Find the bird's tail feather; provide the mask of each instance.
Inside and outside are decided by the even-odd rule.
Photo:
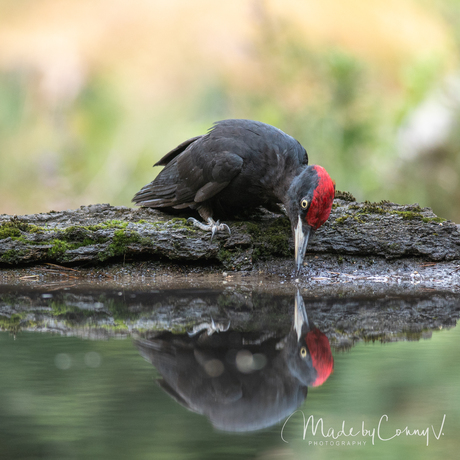
[[[179,176],[176,162],[174,161],[163,169],[153,182],[145,186],[134,196],[133,201],[137,204],[142,206],[157,207],[171,207],[178,204],[176,199],[177,185],[179,180]]]

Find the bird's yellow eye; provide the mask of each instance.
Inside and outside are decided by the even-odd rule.
[[[307,352],[306,347],[302,347],[300,350],[300,354],[302,358],[305,358],[307,356]]]
[[[301,206],[304,210],[305,209],[308,207],[308,201],[305,199],[304,198],[301,202]]]

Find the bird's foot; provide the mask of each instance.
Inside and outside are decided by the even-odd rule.
[[[215,222],[211,217],[207,219],[208,224],[205,224],[192,217],[191,217],[186,220],[191,223],[195,226],[205,231],[211,231],[211,243],[217,231],[227,231],[229,235],[231,235],[231,231],[228,225],[224,223],[220,223],[220,221]]]
[[[211,323],[201,323],[193,327],[192,331],[187,333],[191,337],[199,334],[203,331],[206,331],[209,336],[216,332],[225,332],[229,330],[230,326],[230,320],[226,326],[221,323],[216,323],[211,316]]]

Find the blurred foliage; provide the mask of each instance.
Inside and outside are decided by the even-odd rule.
[[[131,197],[158,173],[150,165],[185,139],[204,132],[217,120],[227,118],[250,118],[273,124],[299,140],[308,151],[311,163],[323,164],[336,181],[339,189],[351,191],[358,199],[377,200],[387,199],[403,203],[418,202],[423,206],[429,205],[441,216],[460,221],[459,140],[455,130],[443,149],[408,161],[399,158],[397,134],[415,108],[440,85],[453,64],[438,56],[430,54],[407,59],[393,74],[393,80],[380,69],[346,48],[333,45],[319,47],[309,42],[292,22],[271,15],[261,2],[253,25],[253,39],[247,46],[251,59],[252,84],[228,74],[228,68],[215,68],[203,73],[190,72],[193,91],[186,94],[178,88],[176,96],[154,102],[130,96],[128,82],[112,77],[110,70],[104,67],[87,75],[75,96],[51,102],[42,96],[39,75],[27,67],[0,70],[0,212],[16,214],[62,209],[100,202],[129,206]],[[460,43],[458,21],[460,6],[458,0],[438,0],[432,3],[420,0],[419,4],[444,20],[447,33]],[[187,58],[180,72],[188,72],[190,63]]]
[[[288,26],[284,26],[285,33],[272,33],[265,23],[259,27],[265,32],[255,49],[255,56],[263,74],[269,76],[256,91],[242,92],[236,95],[238,106],[242,107],[248,118],[260,119],[276,126],[295,137],[306,147],[311,163],[323,164],[336,181],[339,189],[349,190],[361,199],[381,186],[382,172],[373,167],[381,149],[387,145],[383,135],[386,122],[382,108],[378,106],[379,100],[378,95],[369,90],[370,81],[369,72],[365,64],[343,50],[333,48],[317,51],[290,34]]]
[[[409,201],[417,201],[431,207],[439,214],[460,223],[460,70],[457,66],[450,76],[450,83],[435,71],[440,68],[436,60],[414,67],[412,75],[408,75],[407,93],[410,97],[413,93],[417,95],[403,115],[407,115],[419,103],[431,96],[435,96],[438,107],[448,111],[451,117],[449,130],[445,135],[442,142],[434,145],[428,149],[417,152],[416,156],[408,161],[398,162],[398,171],[393,184],[393,196],[403,196]],[[460,0],[437,0],[433,2],[421,0],[422,4],[436,13],[441,14],[448,25],[456,46],[457,56],[460,56]],[[400,123],[405,123],[403,118]]]

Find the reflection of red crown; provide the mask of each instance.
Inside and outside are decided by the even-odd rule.
[[[306,343],[311,356],[313,366],[317,372],[317,377],[311,386],[318,386],[323,384],[328,379],[329,375],[333,372],[334,362],[331,351],[329,341],[325,334],[315,327],[314,329],[309,332],[306,337]]]

